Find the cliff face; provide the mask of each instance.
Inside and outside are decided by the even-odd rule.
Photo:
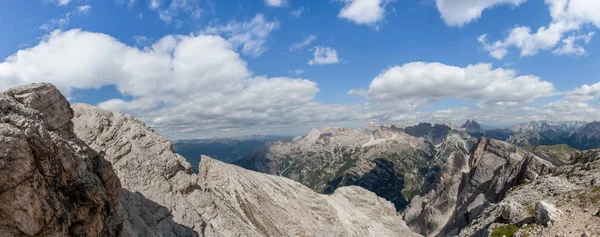
[[[49,84],[34,84],[8,90],[0,93],[0,236],[113,236],[120,231],[121,226],[117,213],[120,182],[113,171],[110,163],[80,140],[74,135],[71,120],[73,113],[66,100],[55,87]]]
[[[246,170],[236,166],[223,163],[205,156],[201,158],[198,175],[192,173],[191,166],[171,149],[171,143],[158,135],[143,123],[129,116],[110,112],[85,104],[74,104],[73,108],[75,112],[74,124],[77,135],[92,147],[105,153],[108,160],[112,162],[116,173],[122,181],[123,188],[127,190],[121,197],[122,208],[121,212],[124,217],[124,234],[131,236],[278,236],[393,236],[403,232],[407,236],[416,235],[410,231],[391,203],[362,188],[348,187],[340,189],[328,196],[320,194],[298,183],[285,178]]]
[[[428,236],[440,236],[455,235],[459,233],[461,229],[473,224],[474,220],[478,218],[487,207],[502,200],[511,188],[517,185],[526,183],[550,172],[554,166],[549,162],[534,155],[525,150],[501,141],[485,138],[481,138],[468,156],[465,149],[454,149],[455,151],[449,154],[445,168],[438,178],[432,189],[421,197],[414,198],[406,212],[405,218],[412,230]]]

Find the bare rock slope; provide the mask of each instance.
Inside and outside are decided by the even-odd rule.
[[[198,175],[193,174],[190,165],[171,149],[171,143],[158,135],[142,122],[129,116],[110,112],[86,104],[74,104],[73,108],[75,112],[74,124],[77,135],[93,148],[103,152],[114,168],[127,192],[121,198],[125,232],[132,236],[195,236],[365,236],[418,236],[410,231],[391,203],[360,187],[345,187],[337,190],[330,196],[319,194],[298,183],[282,177],[267,175],[220,162],[207,157],[202,157]]]
[[[71,120],[73,113],[67,101],[54,86],[47,84],[33,84],[0,92],[0,236],[113,236],[120,232],[121,226],[117,212],[120,183],[112,169],[111,164],[75,136]]]
[[[363,187],[392,202],[398,210],[403,209],[413,196],[420,193],[422,187],[426,185],[426,178],[433,161],[434,147],[426,139],[409,135],[399,129],[382,125],[370,124],[367,129],[349,128],[335,128],[315,129],[303,136],[267,144],[235,163],[248,169],[270,174],[277,174],[299,182],[320,193],[331,193],[339,187],[355,185]]]
[[[447,166],[439,176],[432,189],[420,196],[414,198],[405,213],[405,220],[413,230],[427,236],[451,236],[459,234],[462,228],[474,225],[477,220],[486,208],[503,200],[512,187],[529,182],[549,173],[554,166],[549,162],[530,153],[526,150],[507,143],[483,137],[468,155],[466,150],[460,149],[450,153],[446,162]]]

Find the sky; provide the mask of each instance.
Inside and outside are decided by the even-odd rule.
[[[575,120],[590,121],[600,118],[600,41],[595,34],[600,26],[600,0],[324,0],[320,1],[280,0],[23,0],[0,1],[0,91],[16,86],[36,82],[49,82],[57,86],[69,101],[93,104],[108,110],[129,114],[144,121],[169,139],[242,136],[256,134],[297,135],[326,126],[363,127],[366,122],[405,124],[442,121],[459,124],[470,118],[490,126],[506,126],[532,120]]]

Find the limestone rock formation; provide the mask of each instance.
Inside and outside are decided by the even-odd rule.
[[[120,183],[111,166],[102,156],[91,149],[74,135],[72,121],[73,113],[67,101],[53,85],[41,83],[19,87],[0,93],[0,236],[114,236],[120,231],[121,225],[117,212]]]
[[[449,236],[459,234],[462,228],[472,225],[474,220],[478,218],[487,207],[501,201],[512,187],[535,179],[541,175],[548,174],[554,166],[550,163],[522,149],[504,142],[485,138],[480,139],[477,145],[471,151],[469,156],[464,149],[457,150],[448,157],[447,167],[440,175],[433,189],[423,195],[414,199],[405,213],[405,219],[413,231],[429,236]]]
[[[367,129],[345,128],[326,128],[321,130],[315,129],[303,136],[268,144],[249,155],[236,163],[242,167],[264,173],[280,175],[299,182],[320,193],[331,193],[339,187],[355,185],[363,187],[394,203],[397,209],[402,210],[407,204],[411,197],[419,193],[425,184],[426,178],[432,166],[434,149],[433,145],[424,139],[408,135],[400,129],[383,125],[370,124]]]
[[[158,135],[142,122],[126,115],[110,112],[86,104],[74,104],[73,108],[75,112],[74,124],[77,135],[92,147],[102,152],[113,165],[116,173],[122,181],[124,193],[120,198],[123,207],[120,211],[124,217],[124,234],[130,236],[289,236],[394,236],[401,232],[403,236],[418,236],[410,231],[391,203],[360,187],[345,187],[337,190],[330,196],[319,194],[301,184],[285,178],[246,170],[236,166],[223,163],[205,156],[201,158],[198,176],[192,173],[190,165],[171,149],[171,143]]]
[[[554,168],[551,172],[536,179],[511,188],[505,198],[499,202],[488,206],[470,225],[461,230],[460,236],[488,236],[489,234],[500,233],[502,229],[506,230],[509,225],[514,233],[523,236],[583,236],[600,235],[600,230],[594,227],[600,226],[600,218],[595,217],[594,213],[600,199],[600,160],[588,158],[600,155],[599,149],[576,154],[571,160],[576,162],[572,164]],[[522,206],[522,210],[526,215],[519,218],[509,219],[502,218],[502,208],[510,203],[517,203]],[[555,211],[554,208],[548,207],[550,202],[561,211]],[[548,203],[540,206],[536,203]],[[548,225],[548,220],[554,220]]]
[[[478,123],[474,120],[468,120],[460,127],[466,130],[465,131],[475,137],[479,137],[484,135],[485,133],[485,132]]]
[[[536,214],[535,215],[536,223],[544,225],[548,225],[550,221],[551,222],[555,222],[560,220],[560,215],[561,217],[562,212],[559,210],[553,205],[543,201],[538,201],[535,205],[535,210]]]
[[[442,163],[442,169],[433,184],[419,196],[416,196],[412,199],[410,204],[404,212],[404,219],[414,232],[420,233],[426,236],[436,236],[451,219],[458,204],[458,197],[463,176],[470,171],[469,162],[470,150],[473,145],[470,140],[466,140],[459,136],[450,136],[438,149],[438,156],[436,159]]]

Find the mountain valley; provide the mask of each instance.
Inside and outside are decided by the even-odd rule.
[[[18,87],[0,93],[0,171],[0,236],[556,236],[598,236],[600,223],[600,151],[595,144],[598,133],[596,122],[567,125],[552,124],[505,129],[513,133],[504,140],[488,138],[489,131],[477,127],[477,122],[471,120],[461,127],[425,123],[409,126],[368,123],[365,128],[331,128],[315,129],[303,136],[267,142],[231,165],[202,154],[196,173],[188,161],[174,151],[172,143],[158,134],[143,122],[130,116],[79,103],[71,105],[54,85],[43,83]],[[511,144],[519,134],[537,133],[549,138],[548,131],[570,134],[564,144]]]

